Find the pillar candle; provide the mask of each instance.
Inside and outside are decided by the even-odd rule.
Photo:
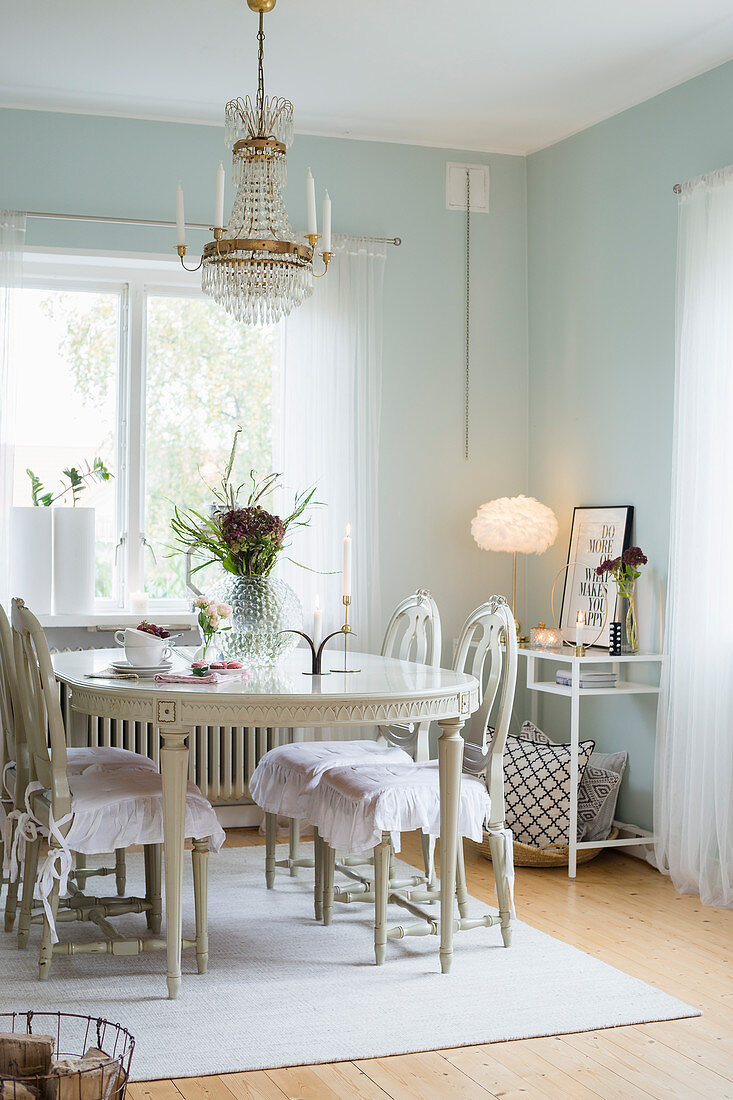
[[[580,610],[577,612],[576,625],[576,645],[579,646],[583,645],[585,621],[584,611]]]

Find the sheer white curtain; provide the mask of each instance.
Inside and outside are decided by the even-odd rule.
[[[0,603],[7,607],[9,600],[9,552],[10,546],[9,529],[13,490],[14,460],[15,383],[12,375],[10,359],[11,337],[11,311],[12,289],[20,285],[22,276],[22,261],[26,219],[25,214],[0,209]]]
[[[327,575],[312,573],[284,561],[279,572],[299,593],[304,606],[306,631],[310,634],[316,593],[323,611],[323,635],[342,625],[342,547],[346,524],[351,523],[353,546],[353,581],[350,619],[358,636],[353,642],[356,649],[373,648],[381,643],[377,506],[382,354],[382,293],[386,246],[360,238],[335,237],[335,256],[325,277],[317,282],[312,297],[289,317],[284,329],[282,396],[282,430],[277,468],[284,471],[284,482],[290,491],[316,484],[316,498],[325,505],[313,510],[310,526],[299,531],[295,537],[291,555],[303,565],[322,571],[337,571]]]
[[[704,904],[733,906],[733,589],[729,576],[733,530],[731,479],[733,475],[733,168],[726,168],[685,185],[679,201],[677,347],[671,534],[666,650],[669,655],[660,697],[655,807],[658,867],[670,874],[678,891],[699,894]]]

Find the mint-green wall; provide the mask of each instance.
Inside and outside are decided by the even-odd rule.
[[[727,64],[528,158],[529,343],[530,351],[529,420],[529,491],[554,509],[562,525],[556,546],[528,566],[530,619],[549,618],[549,594],[553,576],[565,559],[574,504],[633,504],[636,510],[635,539],[650,556],[649,579],[642,593],[642,643],[659,645],[660,609],[667,571],[674,374],[674,311],[677,200],[672,185],[733,162],[733,124],[728,106],[733,100],[733,63]],[[581,733],[608,749],[625,746],[630,752],[630,769],[619,809],[628,820],[651,826],[655,704],[653,697],[582,702]],[[549,732],[562,733],[567,721],[565,701],[546,702],[543,713]]]
[[[305,224],[304,177],[310,163],[319,189],[327,185],[334,202],[334,232],[403,237],[402,247],[388,249],[384,304],[384,368],[381,467],[381,551],[384,608],[420,584],[431,588],[445,613],[446,660],[451,656],[450,642],[468,611],[492,591],[505,591],[511,582],[509,556],[483,554],[472,541],[468,524],[478,505],[494,496],[522,492],[526,485],[527,344],[525,158],[340,139],[296,137],[289,154],[289,209],[294,226]],[[0,208],[166,219],[173,218],[175,181],[184,181],[187,220],[206,223],[211,218],[215,167],[226,155],[221,128],[120,118],[0,109]],[[473,217],[472,252],[472,456],[468,464],[463,460],[464,286],[465,215],[445,209],[445,161],[488,162],[491,173],[491,214]],[[173,231],[35,220],[29,223],[29,246],[164,252],[172,250]],[[190,244],[204,243],[205,234],[189,233]]]

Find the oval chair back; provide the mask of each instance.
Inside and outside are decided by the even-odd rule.
[[[485,771],[487,787],[490,795],[492,825],[504,824],[503,756],[513,708],[517,673],[517,642],[514,618],[505,597],[494,595],[470,614],[461,631],[454,661],[454,670],[470,674],[479,681],[481,702],[477,711],[470,718],[464,731],[464,772],[477,775]],[[493,733],[489,723],[493,715]]]
[[[387,626],[381,651],[381,656],[394,658],[439,668],[441,659],[442,637],[440,617],[437,605],[431,594],[426,589],[418,589],[415,593],[402,600],[394,609]],[[411,753],[416,760],[427,760],[429,752],[428,739],[429,723],[412,723],[408,725],[381,726],[379,730],[380,736],[391,745],[402,748]]]
[[[15,723],[13,707],[14,685],[14,664],[12,634],[11,627],[4,609],[0,604],[0,765],[3,769],[8,762],[15,761],[17,756]],[[0,799],[5,799],[5,790],[4,785],[0,795]]]
[[[70,795],[66,770],[67,766],[66,741],[58,688],[45,635],[37,619],[18,597],[12,600],[12,619],[18,706],[28,747],[30,780],[36,780],[51,791],[53,816],[57,821],[70,812]]]

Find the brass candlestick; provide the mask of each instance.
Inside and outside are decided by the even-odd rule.
[[[353,633],[348,622],[348,613],[351,600],[350,596],[343,595],[343,601],[345,612],[344,623],[341,630],[344,636],[344,667],[340,668],[332,669],[333,672],[350,673],[362,671],[359,669],[353,669],[348,667],[348,636]]]

